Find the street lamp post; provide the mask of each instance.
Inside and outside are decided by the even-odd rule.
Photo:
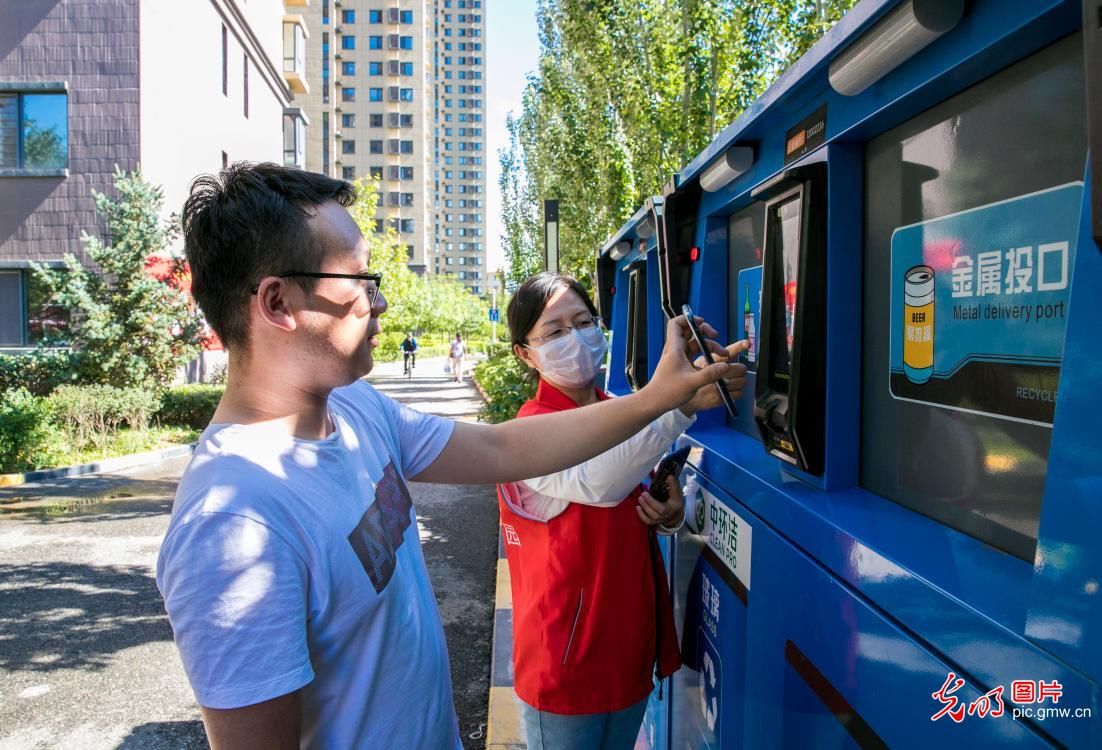
[[[544,200],[545,245],[544,250],[545,270],[557,273],[560,267],[559,258],[559,199]]]

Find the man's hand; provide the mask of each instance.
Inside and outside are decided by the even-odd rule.
[[[671,529],[680,525],[683,516],[684,506],[684,497],[677,477],[667,475],[666,484],[669,491],[668,500],[664,503],[657,501],[649,492],[645,492],[640,495],[636,511],[643,523],[650,526],[661,525],[666,528]]]
[[[718,333],[700,317],[694,318],[714,356],[722,360],[701,369],[694,368],[691,359],[700,353],[684,315],[671,319],[667,325],[666,338],[661,358],[650,381],[639,393],[655,403],[659,414],[680,407],[690,401],[699,390],[726,376],[730,367],[726,361],[728,351],[713,340]]]
[[[723,355],[713,354],[715,360],[728,362],[731,366],[722,381],[726,386],[733,399],[738,400],[746,383],[746,366],[736,361],[739,355],[749,350],[750,344],[748,340],[744,340],[728,345],[724,350]],[[720,394],[714,385],[708,385],[699,389],[690,401],[679,409],[687,416],[693,416],[698,412],[717,407],[723,404]],[[699,369],[706,366],[706,360],[701,356],[696,359],[693,365]]]

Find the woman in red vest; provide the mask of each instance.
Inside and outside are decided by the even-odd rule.
[[[693,421],[695,412],[721,403],[716,389],[709,384],[684,407],[664,415],[632,439],[590,461],[558,474],[499,486],[499,501],[512,585],[514,632],[514,687],[521,700],[529,750],[617,749],[633,747],[654,682],[675,672],[680,663],[668,585],[654,533],[674,534],[683,522],[683,498],[676,478],[669,480],[670,499],[664,504],[653,499],[641,484],[664,452]],[[571,409],[609,398],[595,383],[607,347],[592,300],[574,278],[545,272],[521,285],[506,312],[515,354],[538,375],[537,395],[521,407],[518,417]],[[734,365],[725,381],[736,399],[745,381],[745,366]],[[747,347],[744,341],[721,350],[732,361]]]

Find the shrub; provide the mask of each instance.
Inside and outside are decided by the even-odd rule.
[[[87,267],[70,254],[65,257],[67,269],[52,269],[33,264],[36,276],[49,292],[49,304],[69,309],[78,323],[68,336],[74,349],[80,352],[81,382],[118,384],[128,386],[162,386],[173,381],[177,368],[198,354],[202,331],[200,314],[183,289],[187,273],[182,259],[172,259],[165,279],[156,278],[150,267],[151,258],[161,256],[172,244],[178,228],[178,220],[162,221],[163,190],[147,182],[138,170],[127,174],[115,167],[113,196],[92,191],[96,209],[106,229],[102,237],[83,232],[81,241],[92,268]]]
[[[25,354],[9,355],[0,355],[0,392],[24,388],[33,395],[42,396],[47,395],[60,385],[76,382],[78,370],[78,357],[67,350],[47,349],[37,349]]]
[[[159,424],[188,427],[199,430],[204,430],[211,420],[225,389],[225,386],[194,384],[170,388],[163,393],[160,408],[156,415]]]
[[[507,345],[489,346],[489,357],[475,368],[474,377],[485,392],[488,400],[479,413],[480,419],[493,423],[498,423],[514,418],[522,404],[534,396],[536,388],[536,381],[526,377],[527,370],[519,361]]]
[[[51,451],[56,448],[57,436],[49,423],[49,412],[44,399],[35,396],[24,388],[0,392],[0,472],[14,472],[32,469],[51,463]]]
[[[79,451],[90,445],[102,448],[113,433],[124,425],[136,430],[145,429],[159,405],[159,394],[146,388],[119,388],[104,385],[60,386],[46,400],[51,420],[66,432]]]

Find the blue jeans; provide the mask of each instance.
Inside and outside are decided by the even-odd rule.
[[[630,750],[634,748],[648,702],[644,700],[623,710],[607,713],[572,715],[557,714],[538,710],[520,700],[527,741],[527,750]]]

